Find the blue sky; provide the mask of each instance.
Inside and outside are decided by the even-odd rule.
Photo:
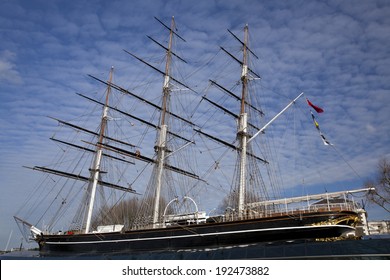
[[[56,128],[57,124],[45,116],[54,116],[68,121],[84,107],[74,92],[92,92],[97,87],[86,74],[102,77],[112,65],[129,73],[137,73],[122,48],[141,55],[154,46],[145,36],[156,34],[155,16],[167,22],[174,15],[180,32],[187,39],[187,46],[181,49],[181,53],[194,67],[200,62],[198,58],[218,51],[219,43],[227,38],[227,27],[239,34],[244,24],[249,23],[252,39],[251,46],[261,58],[257,70],[262,75],[262,88],[292,99],[302,91],[316,104],[324,108],[326,112],[317,117],[321,128],[335,148],[330,152],[321,146],[323,158],[310,163],[323,170],[323,182],[329,184],[328,190],[333,191],[340,187],[357,188],[374,175],[378,161],[381,157],[390,155],[390,78],[390,5],[388,1],[248,1],[232,0],[164,1],[154,0],[132,1],[77,1],[1,0],[0,5],[0,89],[2,100],[0,104],[0,173],[1,179],[0,248],[5,247],[9,234],[13,229],[14,235],[10,246],[18,246],[19,238],[12,216],[32,190],[38,175],[21,167],[38,165],[51,157],[54,147],[49,146],[48,139]],[[378,219],[390,218],[384,213],[373,207],[371,217]],[[117,84],[124,80],[129,76],[118,76]],[[195,81],[191,85],[202,86],[201,82]],[[313,193],[323,192],[323,189],[313,189]],[[282,108],[275,105],[274,112]],[[282,105],[289,103],[285,98]],[[271,99],[268,104],[276,105]]]

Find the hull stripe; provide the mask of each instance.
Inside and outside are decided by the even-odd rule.
[[[119,240],[106,240],[86,241],[82,241],[76,242],[72,241],[56,242],[50,241],[44,242],[47,244],[78,244],[109,243],[132,242],[136,242],[150,240],[174,239],[181,238],[187,238],[200,237],[214,235],[221,235],[236,234],[252,232],[279,231],[285,230],[306,229],[329,228],[335,228],[335,227],[354,230],[354,228],[350,226],[340,225],[322,225],[320,226],[306,226],[292,227],[272,228],[264,229],[242,230],[238,231],[218,232],[199,234],[182,235],[174,236],[167,236],[144,238],[118,239]]]

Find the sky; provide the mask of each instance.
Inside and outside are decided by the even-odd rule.
[[[250,26],[251,47],[260,56],[258,71],[262,77],[263,89],[293,99],[303,90],[311,101],[325,110],[317,119],[329,141],[334,144],[332,156],[322,158],[310,164],[321,165],[329,191],[336,191],[338,187],[359,188],[375,175],[378,160],[390,155],[390,106],[390,2],[381,0],[341,1],[245,1],[235,0],[213,1],[206,0],[188,1],[143,0],[79,1],[1,0],[0,5],[0,118],[0,191],[0,249],[4,249],[11,233],[10,247],[19,247],[20,235],[12,217],[31,191],[38,178],[37,174],[22,167],[38,165],[51,157],[53,151],[47,141],[58,126],[47,115],[69,120],[83,110],[84,103],[80,103],[74,92],[92,92],[97,86],[87,75],[104,76],[113,64],[118,69],[134,74],[136,70],[122,50],[127,48],[135,53],[144,53],[153,45],[145,35],[156,35],[156,16],[167,24],[174,15],[180,33],[186,40],[189,47],[182,47],[181,52],[194,68],[200,63],[199,57],[218,51],[220,42],[226,40],[228,28],[239,35],[246,23]],[[389,219],[389,215],[372,206],[369,215],[371,219]],[[123,81],[129,76],[118,76],[117,84]],[[324,189],[314,189],[313,193],[323,192]],[[200,82],[194,81],[191,85],[200,86]],[[334,151],[340,157],[336,160]]]

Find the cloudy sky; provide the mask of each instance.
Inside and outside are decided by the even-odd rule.
[[[180,49],[192,68],[202,62],[200,57],[218,51],[219,42],[225,40],[228,28],[238,34],[245,24],[249,23],[252,41],[251,46],[260,57],[258,71],[262,77],[262,88],[285,97],[284,105],[303,90],[312,101],[326,110],[317,118],[325,134],[334,145],[328,158],[333,162],[322,165],[323,170],[330,172],[326,182],[332,185],[328,190],[335,191],[337,187],[360,188],[365,181],[374,175],[378,160],[384,156],[390,156],[390,106],[390,4],[387,0],[333,1],[258,1],[223,0],[171,1],[154,0],[130,1],[118,0],[106,1],[82,0],[78,1],[2,0],[0,4],[0,90],[2,99],[0,103],[0,174],[1,178],[0,215],[0,249],[5,248],[9,234],[13,231],[10,247],[18,246],[20,238],[12,217],[33,187],[38,177],[32,172],[21,167],[38,165],[50,157],[47,139],[51,136],[57,124],[45,116],[53,116],[70,121],[74,113],[80,113],[83,105],[74,93],[94,91],[93,83],[87,74],[104,77],[111,66],[135,73],[122,49],[128,49],[136,53],[143,53],[153,45],[145,36],[156,34],[155,16],[169,24],[171,16],[175,16],[179,31],[185,38],[189,47]],[[373,208],[371,218],[381,219],[390,218],[383,212]],[[201,81],[192,81],[193,86],[201,86]],[[316,190],[312,193],[324,192],[324,188]]]

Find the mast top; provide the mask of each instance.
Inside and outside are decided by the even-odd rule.
[[[249,48],[247,44],[249,42],[244,42],[235,35],[231,30],[227,29],[230,34],[238,41],[257,59],[259,59],[259,57]],[[244,28],[244,29],[247,33],[248,29],[248,24],[246,24]]]
[[[183,41],[185,42],[187,41],[176,32],[174,31],[176,30],[177,32],[176,24],[175,26],[174,16],[172,16],[172,25],[173,27],[171,28],[169,27],[165,24],[159,19],[156,17],[154,17],[157,21],[167,29],[170,31]],[[175,30],[173,30],[174,27]]]

